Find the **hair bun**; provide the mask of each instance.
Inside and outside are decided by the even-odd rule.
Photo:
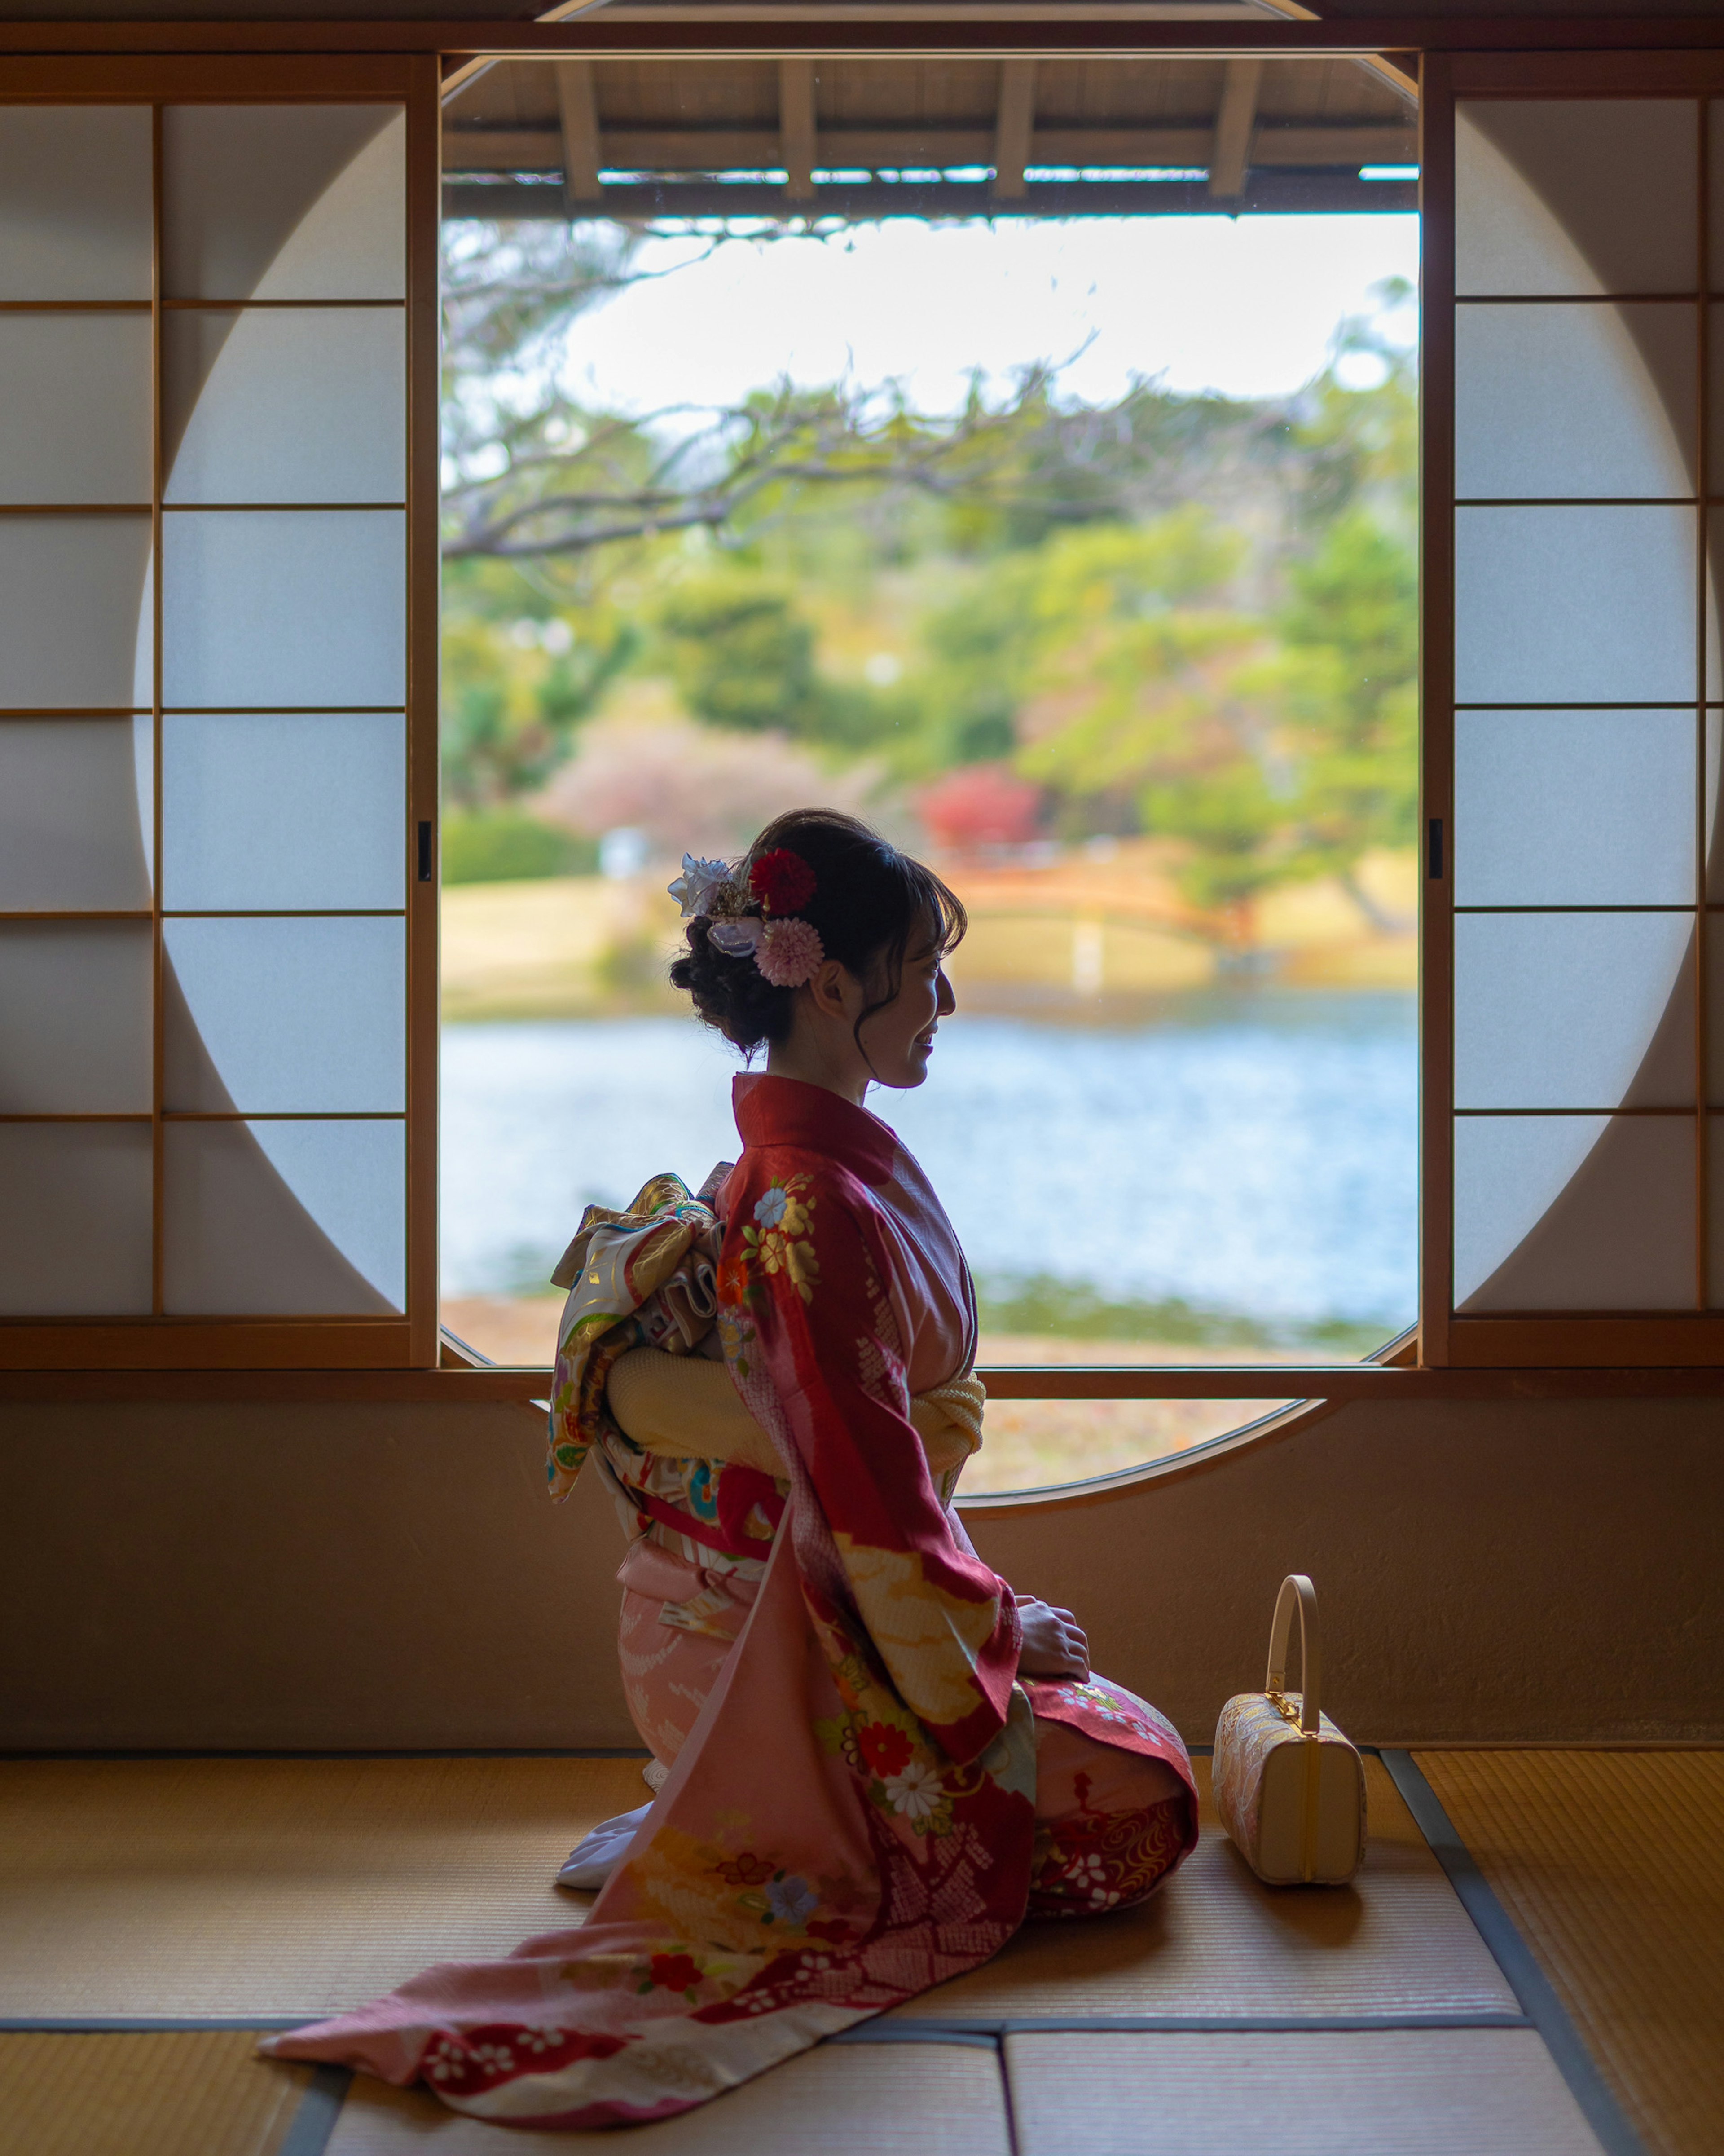
[[[751,952],[735,955],[724,952],[711,938],[711,921],[703,915],[691,921],[685,930],[688,952],[675,958],[669,971],[672,985],[690,994],[699,1016],[746,1054],[788,1033],[794,990],[772,985],[760,971]]]

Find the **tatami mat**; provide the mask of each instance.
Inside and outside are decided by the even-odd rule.
[[[1657,2156],[1711,2156],[1724,2145],[1724,1752],[1419,1752],[1415,1758],[1480,1868],[1537,1956],[1630,2121]]]
[[[993,2051],[921,2045],[830,2046],[804,2054],[688,2115],[627,2130],[525,2135],[515,2129],[485,2125],[448,2112],[423,2091],[397,2091],[368,2080],[356,2082],[328,2146],[327,2156],[403,2156],[423,2150],[445,2156],[521,2156],[522,2148],[603,2148],[611,2156],[1010,2156],[1011,2146],[998,2063]]]
[[[203,1759],[163,1761],[11,1761],[0,1767],[0,2016],[315,2015],[387,1991],[435,1959],[503,1956],[531,1934],[579,1922],[589,1902],[553,1887],[556,1866],[594,1822],[645,1799],[637,1759],[468,1758],[426,1759]]]
[[[278,2156],[312,2071],[259,2061],[254,2055],[255,2036],[249,2032],[215,2031],[179,2034],[0,2035],[0,2156]]]
[[[556,1864],[593,1821],[641,1800],[639,1763],[632,1760],[441,1759],[13,1762],[0,1768],[0,2015],[314,2015],[383,1992],[435,1959],[501,1956],[536,1933],[577,1923],[587,1904],[552,1887]],[[1367,1863],[1354,1887],[1265,1890],[1250,1876],[1205,1804],[1203,1843],[1167,1890],[1142,1909],[1104,1918],[1028,1926],[993,1962],[900,2010],[918,2019],[1137,2014],[1311,2015],[1515,2010],[1515,2001],[1378,1762],[1368,1759],[1372,1837]]]
[[[1360,2034],[1244,2035],[1034,2035],[1008,2037],[1005,2046],[1018,2156],[1598,2156],[1598,2144],[1533,2030],[1419,2030]]]
[[[1136,2015],[1311,2016],[1519,2010],[1515,1999],[1379,1762],[1367,1758],[1371,1838],[1365,1865],[1350,1887],[1266,1889],[1256,1881],[1225,1835],[1208,1800],[1208,1761],[1195,1762],[1203,1801],[1200,1845],[1165,1889],[1138,1909],[1095,1919],[1028,1924],[993,1961],[895,2010],[916,2020]]]

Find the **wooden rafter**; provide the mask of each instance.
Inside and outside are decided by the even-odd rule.
[[[788,58],[779,62],[780,131],[780,156],[787,177],[785,193],[791,201],[810,201],[814,194],[813,176],[816,151],[815,70],[812,60]]]
[[[993,192],[999,198],[1022,198],[1025,191],[1025,169],[1030,160],[1034,126],[1037,61],[1018,58],[1001,62],[993,156],[994,172]]]
[[[561,123],[561,152],[564,178],[564,201],[572,212],[577,205],[600,199],[600,142],[593,63],[586,60],[567,60],[555,68]]]
[[[1259,57],[1232,58],[1226,63],[1224,84],[1208,160],[1208,188],[1212,197],[1234,198],[1242,194],[1249,164],[1260,85],[1265,63]]]

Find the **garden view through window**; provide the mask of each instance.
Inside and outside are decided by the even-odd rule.
[[[1416,218],[1385,215],[446,223],[442,1271],[444,1324],[491,1360],[547,1363],[562,1299],[547,1276],[588,1202],[618,1204],[664,1168],[695,1186],[736,1149],[728,1082],[740,1060],[695,1023],[664,977],[680,928],[665,887],[684,853],[734,855],[773,813],[814,801],[854,810],[933,864],[966,902],[972,927],[949,968],[958,999],[921,1092],[870,1097],[931,1173],[977,1276],[984,1363],[1352,1361],[1413,1322],[1416,1288]],[[1256,1419],[1265,1402],[996,1401],[967,1491],[1038,1487],[1136,1465]]]

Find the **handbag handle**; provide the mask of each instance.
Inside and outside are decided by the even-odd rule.
[[[1303,1734],[1316,1735],[1321,1732],[1320,1693],[1321,1671],[1321,1642],[1316,1592],[1311,1578],[1301,1573],[1286,1576],[1280,1589],[1272,1625],[1265,1691],[1273,1695],[1283,1694],[1292,1614],[1296,1604],[1300,1616],[1301,1690],[1301,1728]]]

